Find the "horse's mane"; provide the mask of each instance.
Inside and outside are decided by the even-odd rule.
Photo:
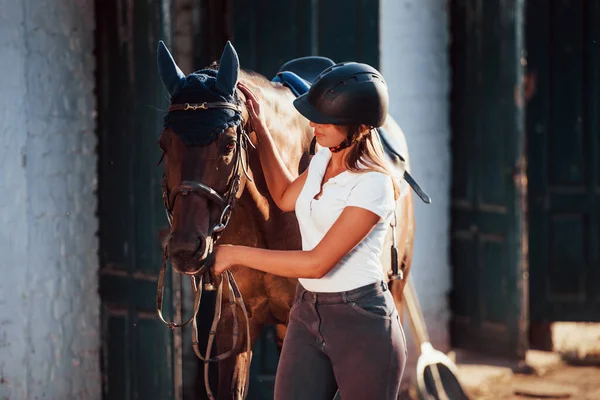
[[[263,108],[272,110],[266,117],[271,117],[268,123],[273,135],[284,135],[292,137],[304,137],[303,133],[304,129],[308,129],[308,123],[302,115],[297,111],[293,105],[293,101],[295,97],[289,89],[280,83],[272,82],[263,75],[253,71],[247,70],[242,70],[240,76],[240,80],[246,84],[255,94],[259,99]]]
[[[271,83],[265,76],[257,72],[253,71],[249,69],[240,69],[241,76],[256,82],[256,83],[260,83],[262,80],[262,84]],[[218,71],[219,67],[219,61],[214,61],[204,68],[204,70],[211,70]],[[198,73],[203,70],[200,70],[193,73]]]
[[[253,71],[249,69],[240,69],[240,80],[249,81],[260,87],[270,86],[277,89],[286,89],[281,83],[273,82],[269,81],[265,76],[257,72]],[[207,70],[211,70],[218,71],[219,67],[219,61],[215,61],[202,69]],[[199,73],[203,70],[193,72],[195,73]]]
[[[272,135],[279,138],[277,141],[284,151],[289,151],[294,148],[298,150],[308,148],[312,137],[311,129],[308,126],[308,121],[295,109],[292,103],[295,98],[291,91],[281,83],[273,82],[263,75],[257,72],[247,69],[240,69],[239,80],[248,86],[258,98],[260,102]],[[219,63],[215,61],[203,69],[206,70],[212,70],[217,71],[219,68]],[[201,70],[195,73],[202,73]]]
[[[257,72],[250,70],[245,69],[241,70],[241,72],[242,77],[250,80],[258,84],[269,84],[273,83],[271,82],[263,75]]]

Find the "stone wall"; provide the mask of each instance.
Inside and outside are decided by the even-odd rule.
[[[97,247],[96,152],[94,79],[94,2],[90,0],[0,0],[0,210],[0,399],[100,399],[101,389],[99,350],[100,345]]]

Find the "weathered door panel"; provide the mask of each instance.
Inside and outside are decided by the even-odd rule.
[[[160,154],[156,144],[161,124],[161,113],[155,109],[165,108],[165,100],[156,69],[156,44],[159,39],[164,39],[165,18],[162,0],[96,2],[97,28],[96,42],[99,152],[99,182],[98,186],[100,225],[100,291],[102,302],[101,312],[103,335],[102,351],[103,393],[105,399],[168,399],[174,396],[173,340],[171,331],[158,320],[155,309],[156,279],[160,266],[161,257],[158,239],[158,229],[166,223],[160,197],[160,171],[155,167]],[[170,298],[171,292],[168,286],[166,296]]]
[[[245,0],[233,0],[231,25],[233,42],[239,54],[242,67],[262,73],[269,78],[273,77],[281,65],[293,58],[310,55],[328,56],[336,62],[349,61],[367,62],[377,68],[379,61],[379,0],[360,0],[351,2],[344,0],[315,1],[297,0],[288,1],[284,4],[275,0],[263,0],[252,2]]]
[[[555,321],[600,321],[600,184],[600,0],[578,0],[550,2],[541,0],[529,0],[527,11],[527,67],[532,86],[532,96],[527,107],[530,248],[531,320],[537,324]]]
[[[520,358],[524,356],[526,310],[524,306],[523,249],[521,218],[523,197],[522,174],[523,132],[522,113],[515,101],[515,89],[521,79],[521,36],[523,4],[519,1],[454,0],[451,9],[452,33],[453,39],[451,51],[452,69],[452,99],[451,111],[453,162],[451,255],[453,271],[453,288],[451,296],[453,315],[451,326],[453,346]]]

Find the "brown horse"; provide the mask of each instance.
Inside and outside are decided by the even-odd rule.
[[[257,137],[247,122],[248,117],[243,94],[235,86],[241,81],[257,95],[274,141],[283,161],[292,174],[299,175],[308,167],[310,159],[309,151],[313,133],[307,121],[293,107],[294,94],[284,84],[271,82],[259,74],[239,70],[239,62],[232,46],[228,43],[218,66],[201,70],[187,76],[183,75],[164,46],[159,46],[159,65],[163,82],[171,95],[170,121],[166,123],[159,142],[164,154],[164,166],[166,201],[172,215],[172,226],[165,241],[166,251],[178,272],[194,274],[211,254],[214,229],[223,220],[223,208],[230,204],[231,217],[224,222],[226,226],[218,240],[219,244],[231,243],[272,249],[293,250],[301,249],[301,240],[295,214],[280,212],[270,196],[257,153],[248,142],[256,143]],[[247,308],[250,338],[242,333],[232,356],[218,362],[218,399],[241,398],[248,378],[247,363],[252,357],[244,346],[254,343],[266,324],[276,324],[279,347],[283,340],[297,281],[238,266],[231,269]],[[396,238],[398,245],[400,267],[407,278],[410,269],[415,225],[411,192],[398,200]],[[223,354],[232,344],[233,312],[225,306],[217,332],[217,351]],[[403,133],[392,118],[388,116],[385,128],[406,161],[401,168],[409,169],[407,145]],[[398,310],[402,310],[404,280],[392,280],[390,285]],[[382,260],[385,269],[390,271],[391,259],[390,251],[383,251]],[[173,192],[183,182],[188,182],[181,194],[173,196]],[[238,307],[238,320],[244,320]],[[224,302],[229,300],[224,291]],[[390,229],[388,245],[392,238]]]

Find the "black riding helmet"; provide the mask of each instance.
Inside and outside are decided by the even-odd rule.
[[[374,68],[366,64],[353,62],[346,62],[334,65],[323,71],[316,79],[307,93],[298,97],[293,103],[296,109],[304,116],[311,121],[320,124],[351,125],[358,125],[362,124],[373,127],[379,127],[384,124],[388,111],[389,98],[386,84],[382,75]]]

